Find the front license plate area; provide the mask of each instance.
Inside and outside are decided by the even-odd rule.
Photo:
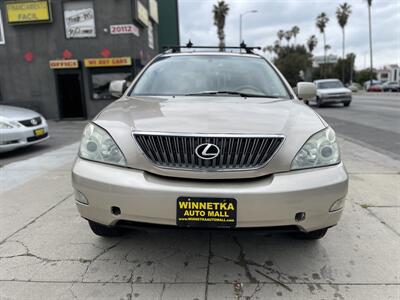
[[[213,198],[191,197],[179,197],[177,200],[177,225],[183,227],[194,227],[217,228],[233,228],[236,226],[237,216],[237,203],[236,199],[230,198]]]
[[[37,136],[41,136],[45,134],[46,133],[44,128],[42,128],[34,130],[34,135]]]

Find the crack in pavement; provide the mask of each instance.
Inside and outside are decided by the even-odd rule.
[[[40,218],[55,208],[73,195],[73,193],[70,193],[70,194],[46,210],[22,227],[17,230],[0,241],[0,245],[1,245],[10,238],[19,232],[23,230],[35,222]]]

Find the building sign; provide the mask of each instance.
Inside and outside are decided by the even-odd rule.
[[[96,37],[95,22],[94,16],[93,1],[71,1],[64,3],[64,10],[65,30],[67,39],[78,38],[89,38]]]
[[[84,59],[84,63],[85,67],[89,68],[98,67],[112,67],[127,66],[131,66],[132,62],[131,57],[112,57],[108,58],[92,58]]]
[[[30,23],[51,22],[51,10],[49,0],[37,1],[32,0],[30,1],[22,0],[20,1],[13,1],[5,2],[5,4],[7,15],[7,19],[9,24],[21,24]]]
[[[153,27],[152,22],[149,22],[148,29],[148,42],[149,48],[154,49],[154,40]]]
[[[4,27],[3,29],[2,14],[0,9],[0,45],[5,44]]]
[[[158,2],[155,0],[149,0],[149,12],[150,16],[154,22],[159,23],[158,10]]]
[[[138,21],[142,23],[143,25],[148,26],[149,22],[149,16],[147,8],[138,0],[137,1],[137,6],[136,4],[137,10],[137,17]]]
[[[118,25],[110,25],[110,34],[114,35],[123,34],[133,34],[139,37],[139,30],[135,25],[131,24],[122,24]]]
[[[335,55],[330,54],[332,55],[322,56],[315,56],[314,59],[314,65],[318,65],[316,66],[322,65],[326,63],[327,64],[334,64],[338,62],[338,57]]]
[[[51,69],[71,69],[78,68],[79,66],[78,60],[74,59],[70,59],[72,60],[51,60],[49,61],[49,65]]]

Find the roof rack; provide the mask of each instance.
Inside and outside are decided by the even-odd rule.
[[[180,52],[181,49],[220,49],[220,47],[216,46],[194,46],[192,42],[189,39],[189,41],[186,45],[182,46],[164,46],[163,48],[165,53],[169,51],[173,53]],[[254,54],[253,50],[261,50],[261,47],[250,47],[246,45],[244,41],[240,44],[239,48],[238,46],[227,46],[223,47],[223,50],[230,49],[236,49],[245,50],[247,54]]]

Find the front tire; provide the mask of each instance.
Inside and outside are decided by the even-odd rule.
[[[326,234],[328,230],[328,228],[324,228],[318,230],[307,232],[296,232],[294,235],[295,238],[303,240],[317,240],[323,238]]]
[[[316,99],[316,107],[318,108],[322,107],[322,101],[318,96]]]
[[[114,237],[123,235],[125,232],[124,228],[114,227],[110,227],[94,222],[89,220],[88,222],[91,229],[93,233],[99,236],[106,237]]]

